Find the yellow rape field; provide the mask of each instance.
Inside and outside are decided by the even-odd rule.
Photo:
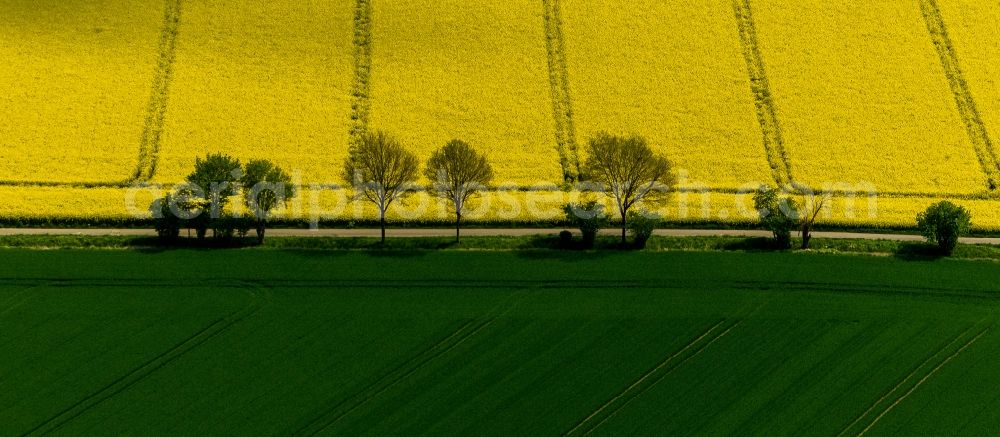
[[[977,0],[939,0],[938,4],[951,39],[955,47],[963,72],[980,113],[993,142],[995,150],[1000,140],[1000,47],[1000,7],[995,3],[985,2]]]
[[[701,184],[714,188],[734,188],[773,181],[756,115],[746,66],[739,41],[736,21],[730,2],[666,2],[659,0],[640,0],[628,2],[609,2],[589,0],[563,0],[562,14],[577,133],[581,146],[597,131],[643,134],[655,149],[665,154],[678,169],[686,170],[689,184]]]
[[[371,128],[386,130],[396,135],[424,160],[435,150],[454,138],[462,139],[485,153],[493,163],[498,183],[529,185],[540,183],[559,184],[562,180],[553,128],[542,5],[539,0],[384,0],[373,2],[373,36]]]
[[[241,159],[259,158],[270,159],[290,172],[299,174],[307,182],[338,183],[343,160],[347,152],[350,109],[350,90],[353,73],[353,2],[345,0],[328,1],[274,0],[255,2],[232,0],[184,2],[176,58],[156,181],[178,182],[191,171],[195,158],[210,153],[226,153]]]
[[[913,193],[974,193],[986,191],[987,183],[963,123],[917,1],[886,1],[866,2],[863,7],[853,3],[789,0],[758,1],[754,19],[792,166],[793,175],[798,181],[818,187],[828,183],[862,184],[871,183],[882,192]]]
[[[164,10],[162,1],[97,0],[65,2],[61,1],[32,2],[20,0],[1,0],[0,5],[0,155],[0,180],[10,182],[36,181],[83,183],[119,183],[127,179],[135,169],[146,110],[150,95]]]
[[[196,157],[220,151],[242,159],[270,158],[304,183],[337,184],[350,139],[352,103],[370,109],[368,127],[391,132],[423,159],[454,137],[471,143],[491,159],[500,185],[537,188],[541,191],[501,191],[473,205],[466,218],[485,223],[540,223],[561,218],[561,204],[580,198],[576,192],[548,191],[564,181],[557,145],[571,123],[581,154],[588,138],[598,131],[642,134],[675,164],[685,188],[706,187],[715,192],[675,194],[658,212],[672,221],[746,223],[754,219],[750,196],[733,191],[775,181],[766,146],[774,134],[759,117],[761,83],[767,84],[794,180],[816,187],[880,192],[871,214],[866,198],[837,198],[822,223],[866,227],[912,226],[916,214],[938,199],[951,199],[971,209],[977,229],[1000,230],[1000,203],[985,193],[988,183],[954,91],[918,2],[874,2],[862,8],[833,2],[783,0],[739,2],[541,0],[373,0],[369,96],[353,96],[356,84],[355,1],[281,0],[269,1],[181,1],[166,107],[154,183],[173,184],[190,172]],[[0,220],[26,218],[124,219],[141,216],[160,190],[78,186],[122,183],[134,172],[153,100],[166,2],[159,0],[88,0],[34,3],[21,0],[0,1]],[[969,91],[994,143],[1000,136],[1000,8],[973,0],[937,0]],[[353,201],[347,189],[306,189],[278,216],[306,220],[372,220],[376,213],[370,205]],[[390,211],[393,221],[451,221],[447,206],[421,192]],[[758,52],[768,81],[751,79],[760,72],[747,55],[747,20],[738,10],[743,4],[752,6]],[[553,44],[552,8],[559,4],[562,43]],[[26,182],[67,183],[63,186],[19,185]],[[554,115],[569,101],[573,114]]]

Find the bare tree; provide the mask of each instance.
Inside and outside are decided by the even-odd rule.
[[[602,132],[589,141],[588,156],[584,168],[584,180],[601,185],[605,193],[615,201],[621,220],[622,244],[626,244],[627,219],[630,208],[639,202],[656,200],[663,197],[676,182],[669,161],[664,157],[654,153],[643,137],[637,136],[625,137],[613,136]]]
[[[393,202],[410,193],[409,185],[416,178],[419,164],[417,157],[406,149],[396,140],[382,132],[366,133],[351,151],[344,165],[343,177],[357,193],[358,198],[365,199],[373,203],[379,211],[379,218],[381,229],[381,242],[385,243],[386,212]]]
[[[425,168],[425,175],[431,181],[430,192],[434,195],[446,199],[451,202],[456,214],[456,242],[460,242],[460,229],[462,216],[466,201],[476,194],[486,189],[494,176],[492,168],[487,159],[462,140],[452,140],[442,148],[434,152],[429,159]]]
[[[808,249],[812,235],[811,232],[814,225],[820,214],[826,209],[832,198],[830,193],[813,194],[808,188],[795,186],[802,198],[798,212],[799,225],[802,238],[802,242],[801,249]]]

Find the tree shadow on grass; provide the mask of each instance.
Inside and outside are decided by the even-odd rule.
[[[271,251],[267,250],[257,252],[260,253],[274,252],[276,256],[293,256],[301,258],[307,258],[311,259],[324,258],[324,259],[345,257],[351,253],[351,251],[341,250],[311,249],[307,248],[292,248],[288,249],[279,249]]]
[[[727,242],[722,245],[722,249],[726,251],[770,252],[781,251],[785,251],[790,249],[779,248],[773,239],[764,237],[756,237],[752,238],[746,238],[735,241]]]
[[[564,242],[557,237],[549,236],[536,236],[517,248],[516,255],[521,258],[535,260],[558,260],[573,261],[602,259],[612,256],[628,253],[628,249],[623,251],[618,243],[610,243],[606,241],[598,240],[594,247],[587,247],[580,241]]]
[[[370,257],[377,258],[395,258],[399,259],[404,258],[415,258],[427,256],[427,250],[413,249],[401,249],[379,248],[372,248],[374,249],[362,251],[364,254]]]
[[[225,239],[207,238],[203,240],[199,240],[194,238],[182,238],[166,243],[156,237],[141,237],[134,240],[130,243],[131,247],[136,248],[136,252],[147,254],[157,254],[167,252],[181,250],[192,251],[214,251],[230,249],[240,249],[259,246],[255,238],[239,238]]]
[[[899,249],[894,253],[894,257],[906,261],[936,261],[946,257],[937,246],[924,243],[905,243],[900,245]]]

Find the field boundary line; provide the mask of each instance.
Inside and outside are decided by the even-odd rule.
[[[247,290],[251,297],[250,303],[243,308],[232,312],[225,316],[214,320],[204,327],[175,345],[68,407],[22,435],[47,434],[56,431],[74,419],[96,406],[136,384],[163,367],[210,340],[221,334],[237,323],[256,313],[263,307],[264,299],[256,286],[252,286],[256,289]]]
[[[946,25],[936,0],[919,0],[920,8],[928,31],[938,55],[956,103],[957,109],[965,125],[967,133],[973,145],[982,169],[986,176],[990,191],[994,191],[1000,188],[1000,162],[984,122],[961,67],[957,52],[948,33]]]
[[[137,165],[129,182],[146,181],[152,179],[156,172],[169,97],[169,89],[173,73],[173,67],[176,56],[176,48],[181,16],[181,0],[166,0],[163,24],[158,49],[158,57],[148,105],[140,141]]]
[[[355,148],[369,129],[369,118],[371,106],[371,79],[373,32],[373,17],[371,0],[356,0],[355,5],[353,41],[354,49],[354,76],[351,93],[351,121],[349,130],[350,148]]]
[[[793,180],[791,166],[783,137],[782,130],[771,90],[757,36],[757,30],[753,17],[752,7],[749,0],[731,0],[738,27],[739,38],[749,75],[750,87],[753,94],[758,121],[762,130],[763,142],[774,180],[779,186],[789,185]]]
[[[987,327],[977,335],[970,340],[940,363],[921,379],[904,394],[890,405],[880,414],[863,430],[857,436],[862,436],[866,433],[887,414],[915,391],[947,364],[971,346],[991,329]]]
[[[583,427],[617,401],[628,395],[634,389],[661,370],[669,365],[676,359],[692,348],[699,348],[693,354],[686,357],[670,369],[671,370],[691,359],[713,343],[727,334],[743,321],[738,321],[720,333],[711,336],[714,332],[726,323],[727,319],[722,319],[700,335],[686,344],[679,350],[670,355],[623,390],[604,403],[563,435],[572,435]],[[620,407],[588,430],[583,434],[588,434],[602,424],[617,411]],[[645,392],[646,387],[635,394],[632,398]],[[670,373],[669,371],[665,374],[656,379],[661,379]],[[707,337],[707,343],[702,344]]]
[[[578,150],[577,146],[569,77],[564,36],[562,30],[561,8],[559,0],[542,0],[549,74],[550,92],[552,101],[557,149],[563,174],[564,182],[576,182],[580,177],[580,167]]]
[[[945,351],[960,341],[976,328],[972,325],[939,348],[915,367],[912,371],[874,402],[860,415],[839,433],[838,437],[845,435],[849,430],[859,423],[872,412],[881,404],[891,397],[894,393],[903,387],[907,382],[913,378],[926,366]]]

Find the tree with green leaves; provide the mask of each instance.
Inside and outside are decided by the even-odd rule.
[[[369,201],[375,205],[379,212],[379,219],[381,230],[381,242],[385,244],[386,212],[393,203],[411,192],[410,186],[417,177],[419,163],[417,157],[396,140],[383,132],[364,133],[350,152],[344,164],[342,177],[355,191],[358,198]]]
[[[960,237],[971,229],[971,215],[965,208],[945,200],[932,205],[928,209],[917,216],[917,223],[923,234],[931,243],[936,243],[942,254],[950,256],[957,246]]]
[[[460,140],[453,140],[433,153],[428,160],[425,169],[425,176],[431,181],[430,190],[431,194],[449,201],[455,212],[456,243],[460,241],[460,230],[462,217],[467,201],[475,195],[487,189],[493,178],[494,174],[491,166],[486,157],[480,154],[468,144]]]
[[[213,221],[221,216],[230,198],[236,194],[238,189],[238,182],[242,173],[242,168],[239,160],[223,154],[212,154],[202,158],[197,158],[194,171],[186,179],[186,183],[179,188],[178,197],[186,204],[198,208],[198,215],[192,220],[200,240],[204,238],[208,228],[213,226]]]
[[[641,202],[650,203],[664,198],[677,180],[671,172],[671,165],[667,158],[654,153],[643,137],[639,136],[622,137],[599,132],[588,144],[588,156],[583,170],[583,180],[600,185],[605,194],[615,202],[621,221],[621,243],[625,246],[628,224],[628,213],[633,206]]]
[[[292,177],[282,169],[271,162],[266,160],[252,160],[245,165],[242,177],[240,181],[243,189],[243,196],[244,204],[253,215],[258,243],[264,243],[267,221],[273,210],[282,205],[295,196],[296,188],[292,181]]]
[[[799,215],[795,201],[782,195],[778,188],[762,185],[753,196],[755,210],[758,212],[762,225],[772,232],[776,246],[780,249],[791,249],[791,233],[799,221]]]
[[[182,220],[175,211],[177,207],[173,194],[169,193],[163,197],[156,199],[150,206],[150,211],[154,221],[154,227],[161,241],[167,243],[173,242],[179,237]]]

